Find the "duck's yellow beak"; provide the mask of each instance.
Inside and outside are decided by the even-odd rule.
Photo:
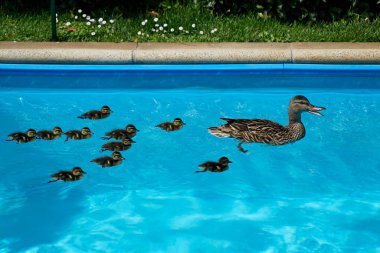
[[[319,116],[323,116],[324,115],[319,112],[319,111],[327,109],[325,107],[321,107],[312,105],[311,104],[307,111],[308,112],[315,115]]]

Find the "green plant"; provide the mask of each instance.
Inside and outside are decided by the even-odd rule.
[[[61,19],[57,14],[58,30],[58,35],[61,40],[76,39],[82,39],[91,36],[95,38],[102,36],[111,36],[115,31],[115,25],[116,19],[114,18],[108,19],[101,17],[99,19],[84,13],[80,8],[76,13],[72,12],[68,15],[63,15]]]

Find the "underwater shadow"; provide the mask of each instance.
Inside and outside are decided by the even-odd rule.
[[[65,230],[70,224],[74,217],[78,216],[84,208],[82,204],[85,195],[83,191],[76,189],[67,189],[64,195],[57,186],[50,189],[47,187],[43,187],[27,198],[22,208],[16,210],[10,214],[4,215],[0,215],[0,238],[10,238],[11,240],[8,246],[11,252],[19,252],[38,245],[47,244],[54,242],[62,235],[61,231]]]

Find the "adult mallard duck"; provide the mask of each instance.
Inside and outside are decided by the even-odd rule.
[[[220,118],[228,123],[217,127],[209,127],[208,132],[218,137],[231,137],[240,140],[238,147],[239,151],[246,153],[248,150],[244,150],[241,145],[244,143],[262,143],[274,145],[281,145],[294,142],[301,139],[305,136],[305,128],[301,120],[301,116],[302,112],[307,112],[319,116],[323,116],[319,111],[324,110],[326,108],[312,105],[306,97],[301,95],[297,95],[291,99],[288,109],[289,124],[287,126],[283,126],[278,123],[269,120],[261,119],[238,119]]]

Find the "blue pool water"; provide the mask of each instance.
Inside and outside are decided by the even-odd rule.
[[[6,139],[9,133],[33,128],[40,130],[60,126],[64,131],[89,126],[94,133],[92,139],[64,142],[64,137],[53,141],[37,140],[23,145],[1,140],[0,187],[0,252],[192,252],[380,252],[380,134],[380,66],[276,65],[134,66],[92,66],[0,65],[0,94],[1,138]],[[244,145],[250,153],[244,154],[237,151],[237,140],[216,138],[207,132],[207,127],[221,125],[220,117],[243,118],[264,118],[287,124],[287,107],[291,98],[299,94],[306,96],[313,104],[327,108],[322,118],[304,112],[302,119],[306,129],[306,137],[296,143],[278,147],[255,144]],[[126,159],[121,165],[109,168],[102,168],[88,161],[111,152],[100,153],[100,146],[107,141],[100,139],[106,131],[124,127],[131,122],[140,130],[131,149],[122,152]],[[210,160],[215,160],[225,155],[233,162],[228,170],[222,173],[195,173],[198,164]],[[81,181],[48,183],[51,174],[60,170],[69,170],[75,166],[81,166],[87,173]],[[108,118],[96,121],[82,120],[75,117],[86,111],[99,108],[106,104],[115,112]],[[182,130],[170,133],[159,130],[155,124],[181,117],[186,124]]]

